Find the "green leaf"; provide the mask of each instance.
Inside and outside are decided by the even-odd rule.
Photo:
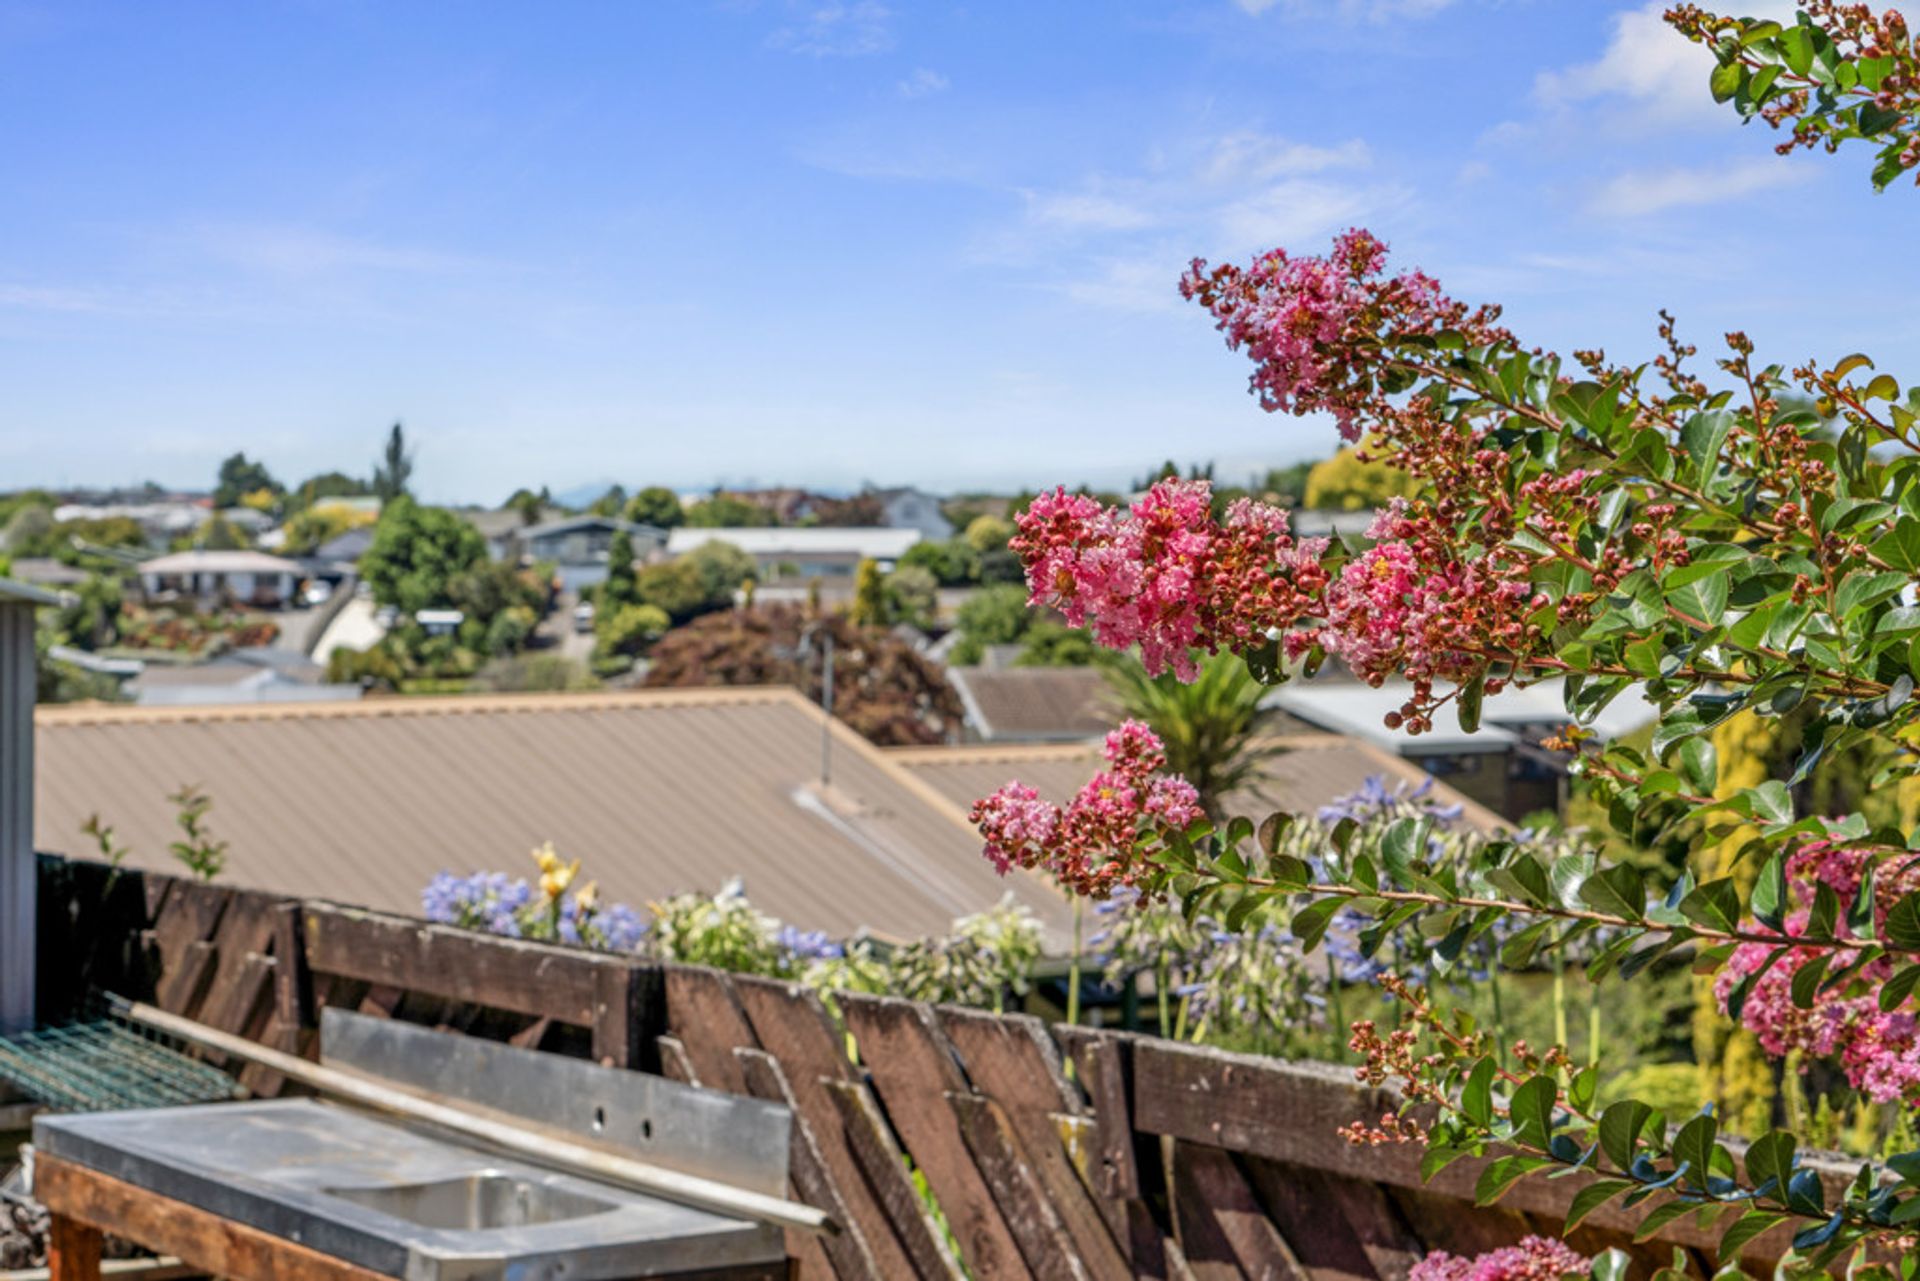
[[[1554,1079],[1547,1075],[1534,1075],[1516,1088],[1509,1102],[1509,1115],[1515,1127],[1513,1142],[1546,1150],[1550,1145],[1553,1130],[1552,1117],[1559,1090]]]
[[[1290,929],[1300,943],[1303,952],[1310,953],[1315,949],[1323,938],[1333,918],[1344,903],[1340,898],[1319,899],[1300,908],[1293,916]]]
[[[1720,625],[1727,605],[1730,586],[1729,574],[1722,571],[1686,583],[1667,593],[1666,600],[1679,613],[1709,629]]]
[[[1630,1170],[1642,1130],[1653,1113],[1651,1106],[1637,1100],[1628,1099],[1611,1104],[1602,1112],[1598,1127],[1600,1144],[1603,1151],[1616,1168],[1623,1171]]]
[[[1497,1068],[1494,1058],[1482,1058],[1471,1070],[1462,1091],[1460,1106],[1461,1112],[1468,1122],[1478,1128],[1485,1129],[1492,1125],[1493,1115],[1491,1099],[1491,1088]]]
[[[1743,795],[1750,799],[1752,817],[1764,823],[1783,824],[1792,822],[1794,814],[1790,792],[1784,782],[1774,779],[1744,790]]]
[[[1494,1159],[1483,1169],[1474,1189],[1475,1205],[1486,1206],[1495,1203],[1517,1181],[1528,1174],[1553,1164],[1547,1158],[1513,1155]]]
[[[1710,1112],[1702,1112],[1683,1125],[1673,1138],[1672,1151],[1675,1161],[1686,1161],[1690,1167],[1687,1179],[1695,1185],[1704,1187],[1713,1167],[1713,1157],[1719,1124]]]
[[[1897,972],[1881,986],[1878,998],[1879,1007],[1884,1012],[1890,1012],[1906,1001],[1920,980],[1920,964],[1911,964]]]
[[[1715,102],[1727,102],[1734,98],[1739,91],[1744,69],[1739,61],[1731,61],[1716,66],[1710,77],[1710,90]]]
[[[1895,522],[1893,528],[1872,544],[1873,553],[1894,569],[1908,571],[1920,566],[1920,521],[1902,514]]]
[[[1729,877],[1704,883],[1687,895],[1680,903],[1679,910],[1688,919],[1709,929],[1727,932],[1733,930],[1740,914],[1740,903],[1734,881]]]
[[[1780,931],[1788,899],[1785,877],[1785,858],[1783,852],[1775,851],[1763,868],[1751,894],[1750,909],[1755,919],[1776,931]]]
[[[1901,898],[1889,912],[1882,929],[1883,940],[1895,948],[1907,952],[1920,951],[1920,890]]]
[[[1749,1210],[1724,1231],[1717,1250],[1718,1261],[1725,1262],[1737,1258],[1742,1248],[1755,1238],[1777,1225],[1787,1220],[1788,1216],[1778,1212],[1755,1209]]]
[[[1749,1180],[1755,1189],[1760,1189],[1772,1180],[1775,1184],[1772,1195],[1783,1201],[1786,1182],[1792,1171],[1797,1139],[1790,1131],[1774,1130],[1750,1144],[1745,1156],[1745,1165]]]
[[[1617,1195],[1633,1186],[1628,1180],[1602,1179],[1591,1183],[1577,1193],[1570,1204],[1563,1225],[1563,1233],[1571,1231],[1594,1211]]]
[[[1586,881],[1581,888],[1581,898],[1598,911],[1638,920],[1644,917],[1646,904],[1644,884],[1638,869],[1626,864],[1614,864]]]
[[[1709,737],[1703,735],[1684,740],[1680,747],[1679,762],[1689,784],[1697,794],[1711,796],[1718,782],[1718,767],[1717,750]]]

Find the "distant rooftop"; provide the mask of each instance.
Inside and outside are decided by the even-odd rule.
[[[980,738],[991,741],[1043,741],[1084,740],[1104,733],[1118,722],[1108,704],[1106,682],[1098,671],[1090,667],[1036,667],[993,669],[981,667],[949,667],[946,675],[960,697],[970,726]]]
[[[800,556],[830,554],[852,555],[878,560],[896,560],[923,537],[918,529],[878,527],[773,527],[675,528],[668,533],[667,551],[678,556],[714,540],[729,543],[756,557]]]
[[[1297,681],[1272,690],[1262,704],[1326,731],[1359,737],[1396,754],[1413,756],[1502,751],[1535,736],[1531,731],[1573,723],[1562,702],[1560,681],[1549,681],[1519,689],[1511,689],[1485,700],[1479,728],[1471,733],[1461,729],[1451,710],[1435,716],[1434,730],[1416,736],[1386,728],[1385,717],[1405,704],[1411,694],[1411,686],[1397,682],[1375,687],[1352,681]],[[1602,740],[1617,738],[1650,722],[1656,715],[1637,689],[1621,694],[1598,715],[1591,727]]]
[[[167,555],[140,562],[139,571],[144,574],[166,574],[207,573],[300,574],[303,568],[295,561],[250,550],[191,550]]]
[[[36,842],[40,850],[82,855],[94,848],[78,830],[93,812],[112,824],[132,866],[177,871],[166,849],[178,835],[168,794],[195,782],[213,799],[210,829],[230,846],[227,883],[417,914],[423,887],[441,870],[532,873],[529,850],[551,839],[613,898],[636,906],[682,891],[715,891],[738,875],[756,906],[796,925],[845,935],[863,927],[900,939],[943,934],[954,918],[990,907],[1007,891],[1037,911],[1055,946],[1065,947],[1071,916],[1063,896],[1037,877],[995,875],[959,805],[837,722],[832,725],[833,784],[820,785],[820,711],[790,688],[753,688],[479,697],[370,699],[362,702],[206,708],[42,707],[36,712]]]

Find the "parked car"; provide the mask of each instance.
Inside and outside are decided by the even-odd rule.
[[[573,617],[574,629],[577,634],[588,634],[594,630],[595,608],[592,602],[583,602],[573,609]]]
[[[308,584],[301,595],[301,604],[310,607],[319,606],[329,600],[333,592],[332,584],[324,580],[318,580]]]

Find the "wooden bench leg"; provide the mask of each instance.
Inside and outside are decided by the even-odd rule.
[[[49,1281],[99,1281],[101,1276],[102,1234],[99,1230],[64,1215],[52,1214],[49,1223]]]

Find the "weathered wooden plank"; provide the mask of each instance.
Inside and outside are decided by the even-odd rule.
[[[1153,1178],[1143,1175],[1140,1144],[1131,1119],[1131,1039],[1089,1028],[1056,1024],[1053,1034],[1075,1063],[1078,1080],[1091,1102],[1096,1135],[1090,1178],[1100,1208],[1137,1275],[1158,1278],[1185,1275],[1184,1263],[1166,1236],[1145,1198],[1145,1186],[1166,1187],[1156,1138],[1146,1147]]]
[[[357,979],[441,998],[472,1003],[515,1013],[543,1016],[582,1027],[593,1027],[603,970],[625,971],[631,964],[625,957],[510,939],[326,904],[308,903],[303,912],[304,946],[312,971]]]
[[[1133,1038],[1133,1115],[1136,1128],[1395,1187],[1422,1188],[1472,1204],[1472,1189],[1485,1160],[1463,1159],[1450,1165],[1428,1184],[1419,1177],[1420,1145],[1408,1144],[1356,1147],[1337,1137],[1337,1128],[1357,1120],[1374,1119],[1397,1106],[1392,1094],[1356,1084],[1347,1070],[1327,1064],[1294,1063],[1140,1038]],[[1556,1218],[1591,1177],[1584,1172],[1561,1179],[1524,1178],[1506,1193],[1501,1203],[1512,1209]],[[1719,1234],[1697,1228],[1688,1215],[1663,1227],[1656,1239],[1693,1248],[1714,1248]],[[1609,1203],[1587,1220],[1597,1230],[1632,1233],[1645,1213]],[[1779,1227],[1749,1243],[1742,1258],[1771,1261],[1786,1252],[1790,1231]],[[1822,1171],[1823,1177],[1840,1178],[1837,1168]]]
[[[779,1061],[766,1051],[743,1048],[734,1050],[750,1093],[756,1097],[785,1105],[792,1117],[790,1182],[795,1199],[827,1212],[843,1229],[829,1238],[795,1230],[787,1233],[788,1254],[801,1261],[804,1275],[811,1259],[829,1274],[847,1281],[884,1281],[858,1223],[851,1216],[839,1186],[824,1159],[812,1127],[800,1110]]]
[[[667,969],[665,980],[667,1031],[680,1042],[703,1086],[738,1094],[747,1092],[741,1069],[732,1052],[737,1048],[759,1048],[759,1044],[735,994],[731,977],[722,971],[704,967],[674,966]]]
[[[597,976],[598,988],[592,1032],[592,1057],[603,1065],[657,1072],[658,1060],[654,1040],[665,1028],[664,989],[659,967],[630,961],[625,969],[602,969]]]
[[[966,1092],[948,1092],[946,1099],[958,1118],[960,1132],[983,1179],[991,1189],[999,1211],[1037,1281],[1087,1281],[1091,1274],[1059,1217],[1054,1199],[1025,1155],[1009,1117],[990,1097]]]
[[[287,901],[275,906],[273,913],[273,952],[276,962],[274,978],[276,1014],[282,1029],[310,1028],[316,1024],[311,973],[307,965],[299,902]]]
[[[1187,1266],[1196,1281],[1240,1281],[1241,1277],[1264,1281],[1337,1281],[1331,1274],[1309,1273],[1267,1216],[1258,1198],[1227,1152],[1203,1144],[1177,1142],[1173,1145],[1172,1176],[1176,1238]]]
[[[1526,1216],[1500,1205],[1476,1208],[1457,1199],[1412,1188],[1389,1188],[1385,1189],[1425,1250],[1441,1250],[1457,1256],[1471,1256],[1515,1244],[1533,1229]]]
[[[232,891],[204,883],[180,881],[164,894],[159,914],[154,918],[151,937],[161,968],[155,987],[156,1004],[171,1012],[189,1014],[197,1005],[216,958],[209,943],[232,896]]]
[[[100,1281],[103,1235],[99,1229],[62,1213],[51,1214],[48,1224],[48,1251],[47,1260],[49,1281]]]
[[[1041,1021],[1022,1015],[999,1016],[979,1010],[940,1006],[935,1014],[958,1053],[973,1088],[1003,1109],[1036,1180],[1072,1242],[1077,1255],[1090,1276],[1108,1281],[1124,1281],[1133,1273],[1086,1181],[1068,1156],[1059,1117],[1079,1117],[1084,1110],[1079,1094],[1066,1080],[1058,1051]]]
[[[76,1164],[42,1154],[35,1163],[35,1196],[57,1214],[65,1215],[97,1229],[133,1240],[162,1255],[172,1255],[216,1275],[240,1278],[302,1277],[322,1281],[374,1281],[378,1274],[282,1238],[237,1223],[207,1211],[138,1188]]]
[[[800,985],[740,976],[731,986],[758,1042],[780,1062],[793,1092],[796,1110],[810,1123],[825,1161],[844,1196],[850,1222],[857,1223],[882,1274],[890,1278],[915,1275],[918,1271],[902,1238],[908,1233],[925,1239],[932,1231],[902,1163],[896,1161],[879,1176],[892,1184],[893,1202],[912,1206],[911,1218],[896,1224],[850,1147],[841,1108],[823,1083],[858,1079],[845,1050],[845,1038],[816,993]],[[937,1253],[922,1249],[922,1257],[938,1259]]]
[[[1274,1225],[1303,1266],[1325,1281],[1403,1281],[1409,1268],[1425,1254],[1421,1244],[1382,1189],[1375,1185],[1299,1166],[1250,1157],[1242,1162],[1246,1175]],[[1458,1207],[1456,1213],[1471,1213],[1471,1207]]]
[[[887,1115],[934,1193],[963,1258],[977,1277],[1027,1277],[1031,1274],[986,1181],[975,1164],[946,1094],[969,1092],[952,1052],[927,1007],[893,998],[841,994],[839,1002]]]
[[[947,1235],[935,1224],[907,1176],[904,1156],[865,1083],[827,1079],[822,1086],[840,1109],[849,1146],[859,1163],[867,1184],[881,1202],[911,1260],[915,1277],[949,1280],[965,1277]]]

